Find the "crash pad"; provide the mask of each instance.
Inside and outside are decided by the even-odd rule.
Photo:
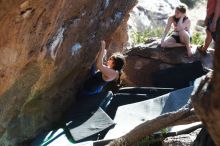
[[[182,89],[178,90],[177,90],[173,92],[166,94],[156,98],[147,100],[140,102],[130,104],[121,106],[118,107],[114,120],[116,124],[114,128],[109,131],[105,137],[105,139],[110,139],[119,137],[123,135],[131,130],[138,125],[148,120],[150,120],[159,116],[162,114],[169,112],[175,111],[179,109],[187,103],[192,92],[194,87],[193,86]]]
[[[58,146],[61,141],[63,145],[69,145],[71,144],[67,138],[63,129],[61,127],[60,129],[56,129],[51,131],[40,134],[32,143],[31,146]]]
[[[64,127],[57,130],[53,130],[49,132],[44,133],[38,136],[35,141],[30,145],[33,146],[49,146],[47,145],[53,146],[57,146],[61,144],[62,142],[62,145],[68,145],[79,142],[89,140],[97,140],[99,137],[99,135],[105,135],[107,132],[114,124],[113,120],[100,108],[98,108],[95,112],[90,115],[82,115],[75,120],[68,122]]]
[[[106,130],[109,130],[114,124],[113,120],[100,108],[98,108],[98,109],[90,118],[86,120],[81,124],[77,126],[75,125],[74,120],[69,123],[68,122],[67,128],[68,128],[70,133],[72,137],[75,142],[83,141],[90,137]],[[95,140],[97,140],[96,138]]]
[[[174,89],[172,88],[165,88],[149,87],[122,87],[124,88],[120,88],[118,92],[118,93],[122,93],[137,94],[144,94],[156,96],[160,96],[160,95],[168,93],[174,91]]]
[[[147,100],[163,95],[172,91],[174,90],[172,89],[159,88],[151,87],[127,87],[119,90],[119,93],[114,94],[112,98],[110,98],[109,103],[105,108],[105,112],[112,118],[114,118],[116,111],[119,106],[125,105],[142,101]]]

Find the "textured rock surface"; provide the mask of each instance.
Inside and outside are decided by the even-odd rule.
[[[131,29],[135,31],[139,31],[141,32],[145,30],[147,28],[155,28],[159,26],[164,26],[166,23],[167,19],[171,13],[172,13],[176,6],[180,4],[180,1],[178,0],[158,0],[154,1],[150,0],[139,0],[138,4],[136,5],[130,14],[131,14],[131,16],[128,22]]]
[[[128,40],[128,28],[127,30],[128,26],[127,23],[128,19],[126,19],[117,29],[111,37],[107,40],[109,44],[108,47],[108,55],[110,55],[115,52],[117,51],[118,52],[122,52],[126,49]]]
[[[20,1],[12,0],[0,0],[0,32],[1,36],[0,43],[0,145],[8,146],[9,145],[18,145],[19,142],[33,138],[36,134],[49,125],[60,118],[62,113],[70,104],[74,99],[75,93],[83,82],[89,68],[99,47],[99,43],[101,39],[109,39],[117,28],[124,20],[128,19],[128,14],[130,10],[135,4],[137,0],[127,0],[123,1],[113,0],[95,0],[91,1],[87,0],[68,0],[64,1],[56,0]]]
[[[172,137],[169,137],[164,140],[163,139],[163,144],[161,145],[166,146],[192,146],[194,142],[194,141],[201,130],[202,129],[199,129],[191,133],[187,134],[180,135]]]
[[[195,56],[193,60],[186,57],[186,48],[182,47],[178,48],[162,48],[158,47],[160,41],[159,40],[155,40],[148,44],[140,46],[135,47],[129,50],[125,53],[127,57],[126,58],[127,64],[124,70],[124,75],[122,76],[123,84],[126,86],[153,86],[152,76],[155,72],[160,70],[169,68],[182,63],[190,63],[197,60],[201,60],[203,64],[206,68],[212,69],[213,57],[213,50],[210,50],[209,54],[206,57],[202,56],[197,52],[195,46],[194,48]]]

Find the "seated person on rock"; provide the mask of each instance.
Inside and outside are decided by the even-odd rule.
[[[101,49],[97,55],[96,60],[96,65],[93,65],[92,69],[91,70],[91,75],[87,81],[85,83],[83,89],[83,93],[81,94],[89,96],[90,95],[95,95],[101,93],[104,87],[110,82],[116,80],[114,81],[119,81],[122,69],[125,63],[125,59],[123,55],[120,53],[116,53],[111,56],[111,58],[110,56],[105,66],[103,61],[105,57],[107,52],[105,48],[106,46],[106,45],[105,41],[101,41]]]
[[[175,47],[186,46],[187,50],[187,53],[188,57],[192,57],[191,45],[190,42],[191,38],[190,29],[191,25],[191,21],[186,15],[186,6],[182,5],[178,5],[180,6],[176,7],[175,14],[174,16],[169,17],[167,25],[161,41],[161,47]],[[166,39],[166,37],[169,32],[172,25],[173,23],[174,29],[171,36]]]

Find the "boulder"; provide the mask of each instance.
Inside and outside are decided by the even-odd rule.
[[[175,7],[179,5],[181,2],[178,0],[159,0],[155,1],[147,0],[139,0],[138,4],[137,4],[131,12],[130,15],[132,16],[129,18],[128,25],[129,23],[129,28],[134,31],[143,32],[147,28],[151,28],[151,29],[159,27],[164,27],[164,26],[166,23],[169,16],[170,15],[174,12]]]
[[[194,141],[201,130],[202,129],[198,129],[188,134],[185,134],[172,137],[169,137],[164,140],[163,139],[163,143],[162,146],[193,146]]]
[[[209,49],[209,53],[205,56],[200,55],[200,53],[196,51],[196,46],[193,46],[194,58],[195,59],[190,59],[186,57],[186,48],[184,47],[172,48],[161,48],[159,44],[160,40],[153,40],[146,44],[140,45],[130,49],[125,52],[126,58],[126,65],[124,69],[124,73],[122,77],[122,84],[125,86],[155,86],[153,79],[153,75],[157,72],[161,70],[163,70],[174,67],[180,64],[184,64],[191,63],[197,61],[201,61],[203,65],[204,68],[208,68],[211,69],[213,68],[212,64],[214,51]]]
[[[92,63],[98,51],[100,40],[104,39],[108,40],[122,23],[128,19],[130,10],[136,4],[137,0],[122,1],[114,0],[106,0],[102,1],[98,0],[93,1],[83,0],[67,0],[63,1],[57,0],[37,0],[39,1],[25,0],[20,1],[12,0],[0,0],[0,32],[1,36],[0,43],[0,144],[5,146],[16,145],[35,137],[40,132],[49,128],[54,122],[59,120],[62,114],[70,105],[74,101],[76,93],[85,80],[88,70]]]

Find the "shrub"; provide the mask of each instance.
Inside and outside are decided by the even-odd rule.
[[[169,130],[167,129],[169,128],[163,128],[165,129],[161,129],[161,134],[163,135],[155,137],[152,135],[148,136],[144,138],[133,146],[150,146],[152,144],[161,143],[161,142],[166,136]]]
[[[203,45],[205,40],[205,38],[204,38],[202,33],[200,32],[195,32],[194,34],[193,32],[192,39],[192,44],[199,45]]]
[[[138,44],[143,43],[147,40],[153,37],[162,37],[163,31],[164,33],[164,28],[160,27],[158,28],[151,29],[149,28],[142,32],[138,32],[132,31],[131,34],[132,43],[134,44]]]

